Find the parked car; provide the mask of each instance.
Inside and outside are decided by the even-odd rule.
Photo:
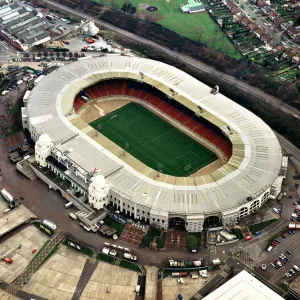
[[[289,256],[290,255],[292,254],[291,250],[286,250],[286,252]]]
[[[293,202],[294,206],[295,205],[299,204],[297,202]]]

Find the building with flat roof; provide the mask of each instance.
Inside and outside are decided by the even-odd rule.
[[[280,300],[285,299],[279,295],[256,278],[244,270],[238,274],[218,288],[210,294],[202,299],[205,300],[240,300],[244,299],[267,300]]]
[[[47,31],[47,25],[46,21],[39,17],[34,14],[31,8],[23,6],[21,6],[17,3],[13,2],[8,4],[4,3],[4,5],[0,7],[0,36],[10,43],[15,47],[22,51],[26,50],[33,46],[41,44],[51,39],[50,35]]]

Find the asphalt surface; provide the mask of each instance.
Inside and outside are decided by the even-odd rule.
[[[86,260],[86,261],[80,277],[76,287],[75,291],[71,300],[79,300],[85,288],[93,274],[96,268],[99,263],[99,261],[92,261],[89,259]]]
[[[229,84],[233,86],[237,89],[242,91],[253,95],[257,97],[261,100],[293,116],[300,117],[300,112],[296,109],[290,106],[278,99],[268,94],[267,94],[256,88],[251,86],[244,82],[240,81],[235,78],[231,76],[221,72],[207,65],[185,55],[160,45],[152,41],[137,35],[105,22],[100,20],[95,20],[95,24],[102,27],[107,28],[112,31],[116,32],[130,39],[149,46],[166,54],[177,59],[178,60],[212,75],[225,81]],[[41,0],[41,1],[49,4],[61,10],[62,11],[67,12],[78,17],[88,19],[93,19],[93,17],[65,6],[53,1],[45,0]],[[220,92],[222,92],[222,88],[221,86]]]

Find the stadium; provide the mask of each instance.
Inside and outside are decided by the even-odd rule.
[[[261,119],[218,92],[218,88],[213,89],[180,70],[163,63],[143,58],[116,56],[83,59],[56,70],[37,84],[30,94],[26,108],[23,112],[23,126],[27,127],[36,145],[35,157],[30,163],[33,170],[41,179],[67,199],[83,212],[82,218],[87,224],[103,218],[105,207],[109,204],[119,211],[134,218],[165,229],[169,227],[182,227],[191,232],[199,232],[236,224],[238,220],[256,210],[267,200],[278,196],[284,176],[281,147],[274,133]]]

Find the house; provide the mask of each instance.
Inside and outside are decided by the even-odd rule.
[[[249,23],[247,26],[251,33],[252,32],[254,31],[254,30],[258,28],[256,24],[254,23]]]
[[[278,45],[274,47],[274,50],[279,52],[283,52],[286,51],[286,47],[285,47],[282,45]]]
[[[293,26],[289,26],[287,29],[287,34],[293,38],[296,38],[294,37],[298,36],[299,33],[298,32]]]
[[[290,28],[290,24],[287,22],[285,22],[281,24],[280,26],[285,32],[289,26]]]
[[[237,7],[233,7],[231,11],[233,15],[234,13],[234,15],[239,13],[242,11]]]
[[[262,37],[260,36],[266,33],[261,29],[257,29],[253,31],[255,35],[259,38]]]
[[[242,22],[240,23],[247,27],[248,24],[252,23],[250,19],[246,17],[243,17],[240,22]]]
[[[260,8],[261,12],[265,15],[269,15],[268,14],[271,10],[271,8],[267,6],[263,6],[261,7]]]
[[[300,63],[300,57],[299,56],[295,56],[292,58],[292,62],[297,65],[299,65]]]
[[[278,25],[279,26],[286,21],[282,18],[283,17],[278,16],[274,18],[274,23]]]
[[[288,50],[284,52],[282,56],[286,59],[291,60],[292,60],[292,58],[296,55],[291,51]]]
[[[266,34],[262,34],[260,38],[265,44],[268,44],[271,40],[272,42],[272,37],[270,37],[270,36]]]
[[[257,3],[257,4],[259,7],[263,7],[267,6],[267,3],[266,2],[262,0],[258,0]]]
[[[278,15],[274,10],[270,10],[268,13],[268,16],[273,22],[274,20]]]

